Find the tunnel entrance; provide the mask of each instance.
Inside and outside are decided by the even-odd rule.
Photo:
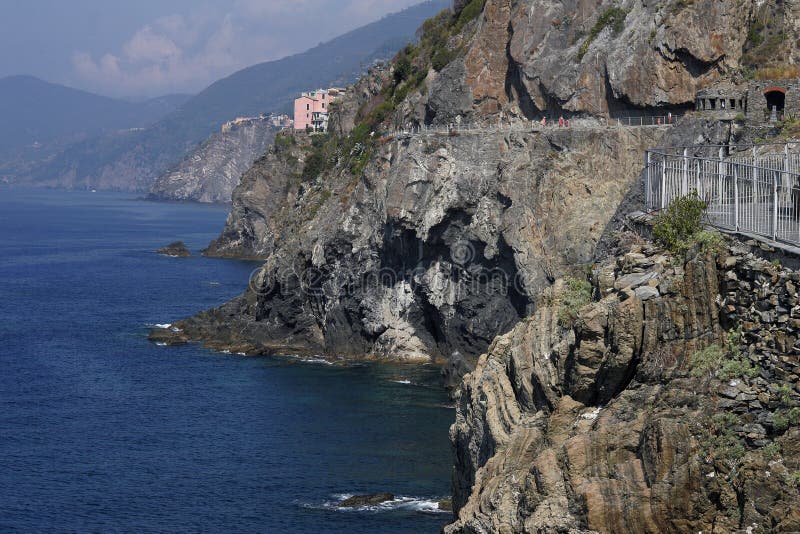
[[[776,119],[780,119],[783,114],[785,105],[785,96],[786,90],[779,87],[770,87],[765,89],[763,93],[766,100],[768,113],[771,114],[775,111],[777,116],[771,118]]]

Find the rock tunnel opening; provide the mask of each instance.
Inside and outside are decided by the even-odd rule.
[[[763,92],[767,106],[767,111],[771,113],[774,109],[779,115],[783,113],[785,106],[785,96],[786,90],[779,87],[771,87],[764,90]]]

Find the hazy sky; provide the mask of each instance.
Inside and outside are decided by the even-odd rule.
[[[178,92],[197,92],[215,80],[246,66],[301,51],[362,25],[417,3],[422,0],[0,0],[0,77],[16,74],[29,74],[54,82],[113,96],[150,96]]]

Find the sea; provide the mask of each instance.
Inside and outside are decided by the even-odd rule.
[[[437,508],[437,500],[449,496],[452,460],[447,430],[454,416],[435,367],[360,363],[332,364],[316,358],[242,356],[211,351],[196,344],[168,348],[147,342],[148,330],[220,304],[243,291],[257,262],[203,258],[199,253],[222,229],[228,210],[223,206],[145,202],[131,194],[31,190],[0,187],[0,531],[56,532],[438,532],[452,517]],[[379,506],[343,509],[335,505],[350,494],[393,492],[395,499]],[[194,255],[184,259],[161,256],[154,250],[176,240],[184,240]]]

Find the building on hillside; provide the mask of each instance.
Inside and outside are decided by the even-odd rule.
[[[254,124],[260,122],[269,124],[271,127],[281,129],[287,129],[292,127],[293,123],[292,119],[286,114],[279,115],[271,114],[269,115],[263,114],[256,117],[238,117],[221,125],[221,132],[228,132],[240,125],[247,124]]]
[[[300,97],[295,100],[294,107],[294,130],[310,130],[316,132],[327,132],[330,104],[338,98],[341,94],[343,90],[336,88],[331,88],[302,93]]]
[[[746,118],[748,122],[755,124],[764,123],[773,123],[782,119],[787,116],[797,117],[800,113],[800,79],[785,79],[783,80],[752,80],[747,86],[735,87],[725,84],[721,84],[704,89],[696,93],[695,104],[695,110],[722,120],[732,120],[738,116]]]
[[[695,110],[702,111],[719,119],[728,120],[732,120],[738,115],[744,115],[746,109],[747,99],[747,90],[738,89],[731,86],[716,86],[699,91],[696,95],[695,102]]]
[[[748,90],[748,108],[746,116],[748,120],[758,122],[767,121],[774,122],[788,116],[797,117],[800,112],[800,79],[785,79],[781,80],[773,79],[771,80],[755,80],[750,82]]]
[[[281,129],[287,129],[292,127],[294,122],[289,116],[285,114],[279,115],[270,115],[269,119],[271,126]]]

